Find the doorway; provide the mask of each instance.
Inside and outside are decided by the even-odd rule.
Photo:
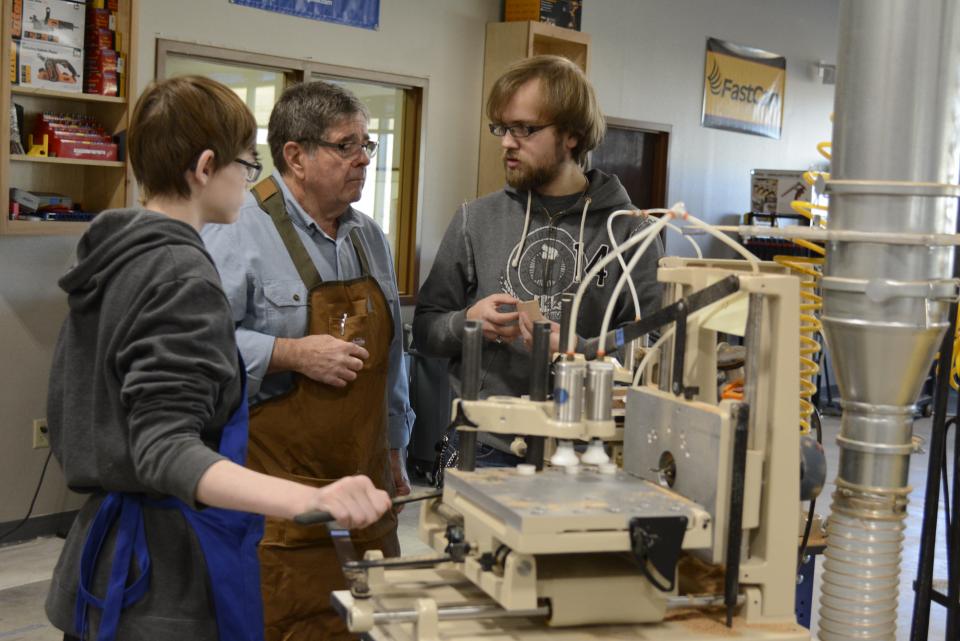
[[[606,135],[600,146],[592,152],[590,166],[618,177],[625,188],[633,204],[640,209],[663,208],[667,207],[667,185],[669,146],[671,126],[632,120],[608,117]]]

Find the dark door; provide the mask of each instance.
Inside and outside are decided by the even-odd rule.
[[[608,119],[607,132],[603,142],[592,154],[591,166],[618,177],[628,193],[633,204],[641,209],[666,207],[667,162],[669,138],[669,132],[642,128],[640,123],[632,125],[627,121]]]

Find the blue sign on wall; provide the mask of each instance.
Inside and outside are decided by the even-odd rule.
[[[380,0],[228,0],[233,4],[256,8],[296,16],[374,30],[378,29]]]

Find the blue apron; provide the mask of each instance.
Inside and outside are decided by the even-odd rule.
[[[223,641],[262,641],[264,637],[263,613],[257,547],[263,533],[263,516],[217,508],[195,510],[176,498],[149,499],[139,494],[112,492],[105,497],[93,521],[83,547],[74,625],[81,639],[87,639],[87,613],[90,606],[102,610],[97,641],[112,641],[116,639],[122,610],[140,600],[149,589],[150,561],[144,529],[143,506],[179,509],[197,536],[204,556],[212,592],[219,639]],[[248,411],[245,368],[241,359],[242,402],[222,430],[219,453],[240,465],[245,464],[248,436]],[[92,581],[99,554],[109,532],[115,525],[117,534],[106,594],[102,599],[92,595]],[[130,566],[135,557],[141,575],[131,584],[127,585]]]

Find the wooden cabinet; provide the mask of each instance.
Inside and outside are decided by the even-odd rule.
[[[103,161],[31,156],[10,153],[10,131],[11,103],[20,104],[24,110],[24,134],[30,133],[37,113],[51,112],[91,116],[108,132],[116,134],[126,130],[131,102],[128,95],[136,85],[134,78],[136,51],[136,20],[138,0],[120,0],[116,20],[116,29],[127,76],[124,83],[127,95],[120,97],[78,93],[69,93],[18,86],[11,81],[12,55],[11,49],[13,0],[2,0],[2,10],[0,69],[0,113],[3,125],[0,129],[0,196],[4,203],[0,220],[0,234],[47,235],[81,234],[90,223],[58,221],[10,220],[8,209],[10,189],[15,187],[33,191],[62,193],[81,204],[84,210],[91,213],[132,204],[132,176],[125,161]]]
[[[587,72],[589,67],[589,53],[590,35],[540,22],[500,22],[487,24],[485,46],[483,76],[483,102],[481,106],[480,143],[477,196],[481,196],[502,188],[504,184],[504,172],[499,139],[490,134],[485,110],[486,100],[495,81],[510,64],[522,58],[546,54],[559,55],[570,59]]]

